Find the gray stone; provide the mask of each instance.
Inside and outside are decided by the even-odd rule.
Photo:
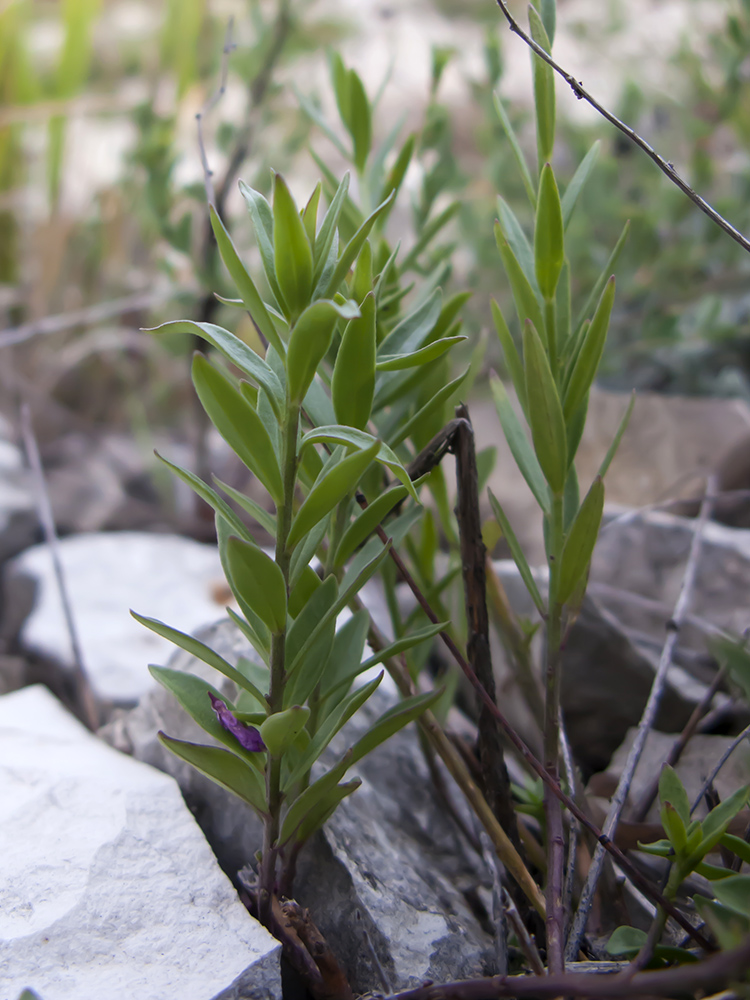
[[[85,666],[98,699],[130,705],[154,684],[146,666],[150,663],[160,663],[172,651],[172,645],[131,618],[129,609],[160,619],[187,633],[220,617],[228,596],[217,549],[179,536],[126,532],[73,535],[60,541],[60,555]],[[21,630],[21,645],[27,650],[69,668],[74,661],[49,547],[39,545],[27,550],[10,564],[6,587],[13,588],[15,579],[30,578],[36,583],[37,591],[34,609]]]
[[[634,635],[655,648],[660,648],[666,637],[665,627],[678,597],[697,521],[662,513],[629,511],[615,508],[608,511],[609,519],[602,530],[592,563],[591,590],[602,605],[610,609]],[[709,522],[705,527],[697,573],[689,608],[691,619],[681,630],[679,646],[682,650],[702,653],[706,651],[706,625],[741,634],[750,623],[750,531]],[[689,656],[685,668],[691,669]]]
[[[488,956],[491,942],[468,905],[465,893],[475,892],[481,873],[433,786],[412,726],[395,736],[351,771],[364,779],[361,789],[344,801],[324,829],[301,854],[294,896],[307,908],[333,947],[356,991],[403,989],[429,978],[439,981],[491,972]],[[231,873],[250,861],[261,844],[260,824],[248,807],[168,754],[155,739],[159,728],[184,740],[207,739],[167,693],[159,689],[147,693],[135,710],[121,713],[102,732],[105,738],[175,775],[225,870]],[[366,724],[392,704],[395,696],[386,679],[376,694],[335,741],[328,760],[356,738]],[[233,663],[240,654],[252,655],[234,626],[227,621],[200,633],[201,639]],[[179,651],[169,665],[196,673],[218,684],[218,674]]]
[[[38,520],[34,495],[29,473],[25,466],[21,451],[12,441],[12,431],[6,419],[0,416],[0,564],[15,555],[34,541],[38,530]]]
[[[245,910],[183,803],[177,785],[170,778],[111,749],[84,730],[43,687],[34,687],[0,698],[0,794],[5,819],[0,830],[3,878],[0,888],[0,963],[5,987],[13,997],[29,986],[47,1000],[101,1000],[102,996],[136,997],[140,1000],[242,1000],[276,1000],[280,998],[279,945]]]

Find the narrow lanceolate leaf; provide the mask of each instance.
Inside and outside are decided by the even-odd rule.
[[[317,285],[323,270],[334,240],[334,236],[337,231],[337,224],[347,196],[350,179],[350,173],[346,171],[333,196],[316,238],[314,251],[315,265],[313,283]]]
[[[302,402],[313,380],[318,366],[325,355],[330,345],[336,320],[340,317],[349,320],[359,315],[359,310],[351,301],[341,305],[329,300],[320,300],[307,307],[294,325],[290,335],[287,353],[287,378],[289,397],[292,402],[298,403]]]
[[[394,194],[393,191],[361,225],[343,250],[338,260],[331,276],[323,286],[322,280],[316,285],[315,292],[316,297],[333,296],[339,289],[363,246],[379,216],[386,210],[393,200]]]
[[[535,185],[525,157],[502,100],[496,91],[493,95],[494,105],[506,135],[509,141],[521,175],[528,198],[533,209],[536,205],[536,196]]]
[[[314,428],[303,436],[300,446],[300,452],[305,445],[324,442],[355,447],[364,450],[372,447],[376,440],[370,433],[350,427],[338,425],[329,425]],[[406,487],[413,499],[418,503],[418,498],[410,477],[407,471],[391,448],[386,443],[380,443],[379,448],[375,454],[375,459],[388,468],[397,476]]]
[[[623,228],[616,244],[605,265],[602,269],[585,303],[577,317],[574,329],[577,331],[583,323],[590,315],[599,299],[608,279],[614,272],[628,238],[630,227],[630,220],[627,220]]]
[[[258,699],[262,705],[265,701],[265,696],[254,684],[216,652],[196,638],[186,634],[156,619],[142,616],[131,610],[130,614],[137,621],[157,634],[169,640],[195,657],[208,664]]]
[[[217,784],[234,794],[250,805],[263,817],[266,810],[264,783],[258,771],[231,752],[218,747],[202,745],[176,739],[159,732],[158,737],[160,742],[177,756],[184,760]]]
[[[488,490],[491,506],[496,519],[510,548],[512,557],[517,567],[528,592],[541,615],[546,617],[547,611],[523,550],[501,505],[492,492]]]
[[[507,370],[517,394],[523,410],[526,412],[525,376],[522,363],[513,339],[501,310],[494,298],[491,298],[491,312],[503,353],[505,363]]]
[[[214,510],[222,515],[231,526],[233,531],[248,541],[252,540],[250,533],[239,517],[225,501],[199,477],[193,473],[167,460],[157,452],[155,452],[156,457],[169,468]]]
[[[540,167],[545,163],[551,161],[554,143],[555,129],[555,90],[554,71],[550,65],[533,53],[534,88],[535,106],[537,125],[537,135],[538,155]],[[533,6],[529,6],[529,23],[531,36],[548,54],[551,50],[551,45],[543,23]]]
[[[334,561],[336,569],[343,566],[356,549],[366,540],[394,507],[407,496],[407,489],[402,485],[393,487],[382,494],[364,510],[358,516],[345,532],[336,550]]]
[[[596,140],[576,170],[567,187],[561,201],[564,227],[567,228],[580,195],[597,161],[601,144],[600,140]]]
[[[273,633],[283,633],[286,628],[286,609],[287,599],[284,578],[281,568],[262,550],[235,537],[230,537],[227,543],[227,559],[232,582],[245,601]]]
[[[273,239],[274,221],[271,207],[263,195],[250,187],[240,180],[239,187],[251,217],[258,247],[266,276],[272,293],[277,303],[281,306],[282,296],[276,276],[274,257],[274,244]]]
[[[588,569],[600,528],[604,501],[604,487],[601,479],[597,476],[583,501],[573,522],[563,548],[557,597],[560,604],[564,604],[570,597]]]
[[[148,332],[165,333],[188,333],[201,337],[214,347],[243,372],[259,384],[265,391],[277,418],[280,419],[284,402],[284,390],[280,380],[269,364],[240,339],[230,332],[213,324],[188,321],[171,321],[163,324]]]
[[[551,46],[554,42],[556,27],[556,0],[540,0],[539,12]]]
[[[273,216],[274,222],[274,261],[276,276],[283,299],[281,305],[286,317],[293,322],[308,305],[312,290],[313,258],[309,239],[296,205],[282,176],[276,173],[274,180]]]
[[[545,163],[541,174],[536,216],[534,241],[535,271],[538,285],[543,296],[548,302],[553,300],[564,261],[563,220],[559,193],[552,168],[549,163]]]
[[[575,412],[588,394],[595,376],[604,350],[615,293],[615,279],[612,275],[604,290],[581,347],[567,387],[564,402],[564,413],[566,421]]]
[[[509,244],[517,261],[536,294],[539,292],[535,271],[534,256],[533,249],[525,232],[514,212],[502,196],[498,195],[497,200],[498,220],[503,236]]]
[[[664,765],[659,776],[659,797],[662,805],[669,803],[673,806],[683,821],[686,828],[690,823],[690,802],[685,788],[675,769],[669,765]]]
[[[493,373],[491,377],[491,387],[498,416],[509,447],[517,465],[542,511],[546,513],[549,509],[549,503],[547,485],[539,462],[508,397],[506,390],[498,376]]]
[[[496,242],[510,283],[520,324],[522,328],[527,319],[531,320],[539,331],[544,329],[544,322],[540,304],[531,286],[515,256],[509,244],[503,235],[501,227],[496,222],[495,227]]]
[[[440,357],[457,344],[466,340],[465,336],[441,338],[414,352],[394,355],[379,355],[376,367],[377,371],[394,371],[421,366],[435,360]]]
[[[240,295],[245,308],[250,315],[257,329],[283,358],[284,347],[271,317],[249,274],[245,268],[221,219],[212,205],[209,207],[211,223],[221,257]]]
[[[381,192],[380,199],[382,201],[389,197],[392,193],[397,192],[400,188],[414,152],[416,141],[416,133],[411,133],[405,141],[385,181]]]
[[[634,406],[636,397],[633,391],[627,408],[620,423],[616,434],[607,452],[598,472],[598,475],[603,479],[606,475],[611,463],[615,456],[624,433],[627,428]]]
[[[275,450],[265,425],[247,399],[235,387],[232,382],[211,365],[202,354],[196,352],[192,367],[192,378],[201,403],[212,422],[224,439],[243,462],[261,481],[277,504],[281,502],[283,491],[281,477]]]
[[[374,459],[380,447],[380,442],[376,440],[369,448],[352,453],[338,463],[315,485],[295,516],[288,538],[287,548],[291,549],[301,538],[336,506],[357,484],[366,470]]]
[[[332,397],[337,421],[363,430],[370,417],[375,386],[376,316],[374,292],[369,292],[360,306],[360,317],[351,320],[345,329],[337,355],[332,380]]]
[[[524,330],[524,361],[529,422],[538,462],[553,493],[559,496],[563,491],[568,469],[566,435],[562,407],[543,344],[532,323],[527,321]]]
[[[318,209],[322,187],[322,182],[319,181],[308,201],[302,214],[303,222],[310,246],[315,257],[315,247]]]
[[[349,120],[346,124],[353,141],[353,159],[358,172],[363,173],[370,150],[372,139],[371,111],[369,102],[362,81],[356,72],[352,68],[349,72]]]

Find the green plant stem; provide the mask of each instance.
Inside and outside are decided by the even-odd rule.
[[[266,774],[266,794],[268,813],[264,825],[263,848],[260,865],[258,910],[261,922],[270,927],[272,916],[272,900],[275,889],[277,848],[282,804],[281,781],[281,758],[270,756]],[[289,403],[282,432],[282,478],[283,492],[282,503],[277,512],[276,560],[283,574],[288,597],[291,554],[287,549],[287,541],[291,526],[297,465],[297,442],[300,410],[298,405]],[[273,634],[271,638],[269,704],[270,714],[283,711],[285,680],[285,649],[286,631]]]
[[[552,503],[549,558],[550,576],[546,647],[545,713],[544,718],[544,767],[551,779],[559,786],[559,767],[560,669],[562,638],[562,608],[557,599],[560,560],[563,536],[563,499],[555,496]],[[563,917],[564,837],[562,807],[559,799],[552,791],[549,785],[545,785],[544,802],[547,825],[547,881],[546,894],[547,916],[547,955],[550,975],[564,973],[564,921]]]

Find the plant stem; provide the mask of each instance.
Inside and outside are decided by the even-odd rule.
[[[264,835],[260,869],[258,906],[260,919],[266,926],[270,926],[272,914],[272,901],[275,890],[277,849],[282,801],[281,784],[281,758],[269,755],[266,776],[267,817],[264,822]],[[287,541],[291,527],[297,463],[297,441],[299,422],[299,405],[288,403],[282,434],[282,480],[283,490],[282,503],[277,512],[276,561],[282,571],[288,594],[291,553],[287,551]],[[285,681],[285,649],[286,631],[271,634],[269,707],[271,715],[283,710]]]
[[[546,643],[546,666],[544,732],[544,766],[551,779],[559,785],[559,757],[560,669],[562,634],[562,608],[557,599],[560,559],[563,535],[563,501],[561,497],[554,497],[551,514],[549,563],[550,571],[549,598]],[[545,784],[544,802],[547,825],[547,851],[548,863],[546,895],[547,956],[550,975],[564,973],[564,928],[562,899],[564,871],[564,834],[561,802]]]

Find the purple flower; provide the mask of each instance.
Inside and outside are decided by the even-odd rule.
[[[210,692],[208,693],[211,703],[219,721],[223,728],[233,735],[244,749],[253,752],[264,751],[266,747],[260,734],[256,728],[238,720],[225,703]]]

